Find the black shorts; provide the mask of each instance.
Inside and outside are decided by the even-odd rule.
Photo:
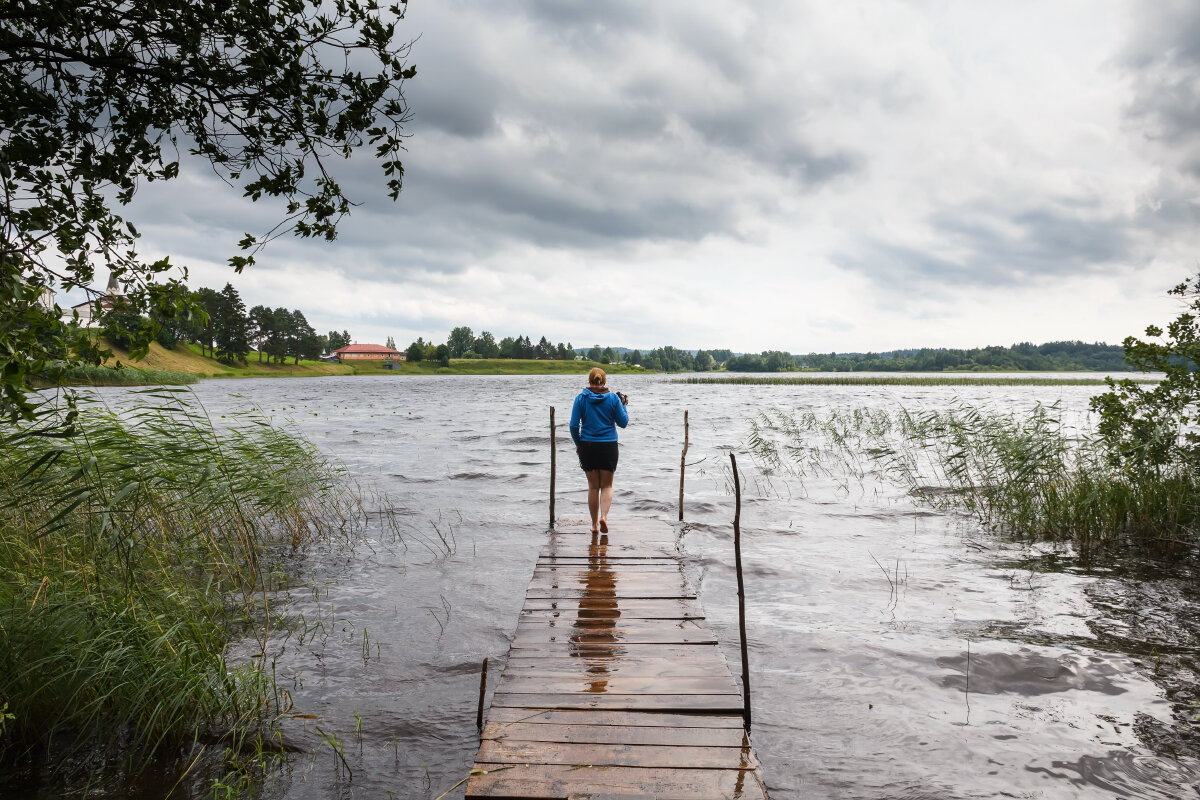
[[[578,455],[581,469],[586,472],[598,470],[616,471],[619,455],[617,442],[597,442],[581,441],[578,450]]]

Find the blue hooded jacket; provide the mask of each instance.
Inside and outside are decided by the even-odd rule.
[[[615,393],[610,392],[606,387],[596,391],[589,387],[580,392],[574,401],[570,423],[570,432],[577,447],[581,441],[602,442],[614,442],[618,440],[615,426],[626,427],[629,421],[627,410]]]

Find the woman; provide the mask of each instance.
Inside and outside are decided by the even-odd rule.
[[[608,533],[607,518],[612,498],[612,484],[618,460],[618,446],[616,426],[626,427],[628,423],[627,397],[619,393],[610,393],[606,385],[606,373],[598,367],[589,372],[588,385],[575,399],[571,415],[570,428],[581,466],[588,478],[588,502],[592,533]]]

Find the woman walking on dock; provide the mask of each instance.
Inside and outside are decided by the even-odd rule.
[[[608,532],[607,517],[612,498],[612,486],[618,460],[618,442],[616,427],[626,427],[628,423],[627,396],[620,393],[611,393],[606,385],[606,373],[597,366],[588,373],[588,386],[575,398],[570,423],[570,431],[575,444],[581,467],[586,473],[588,482],[588,504],[591,521],[591,533]]]

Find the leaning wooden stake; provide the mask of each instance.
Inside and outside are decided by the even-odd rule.
[[[483,725],[484,701],[486,692],[488,669],[488,658],[485,657],[482,664],[482,668],[479,689],[477,712],[477,728],[482,731]]]
[[[750,684],[745,614],[745,597],[740,542],[740,508],[741,502],[740,481],[735,454],[731,452],[730,455],[733,474],[735,493],[734,539],[735,561],[739,610],[739,621],[743,692],[743,714],[745,727],[748,731],[751,726]]]
[[[550,473],[549,524],[550,528],[554,528],[555,524],[555,492],[556,470],[556,439],[555,408],[551,405],[550,410],[551,459],[550,457]]]
[[[684,442],[681,457],[678,510],[678,518],[681,522],[684,518],[684,512],[683,508],[684,496],[684,481],[685,475],[686,457],[688,449],[689,437],[688,411],[684,410]]]

